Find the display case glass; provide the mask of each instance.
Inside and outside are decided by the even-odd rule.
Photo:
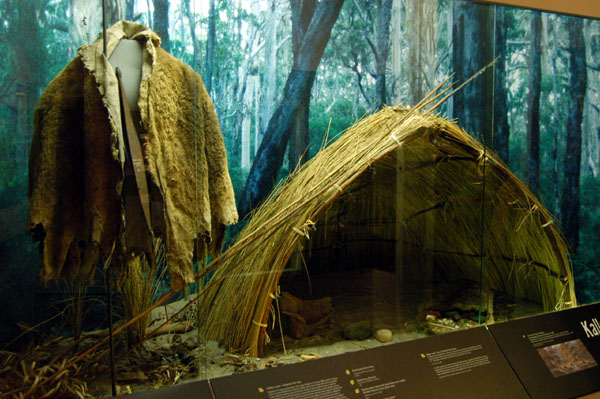
[[[6,64],[0,73],[0,303],[0,393],[36,397],[110,397],[114,390],[121,394],[281,366],[565,309],[600,301],[600,212],[597,208],[600,187],[600,22],[595,19],[463,0],[291,1],[283,0],[41,0],[24,2],[12,0],[0,3],[0,53]]]

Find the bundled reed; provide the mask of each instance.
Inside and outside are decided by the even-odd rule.
[[[154,240],[154,254],[151,260],[144,255],[137,256],[124,260],[123,272],[118,285],[125,318],[128,321],[143,313],[155,300],[163,278],[166,271],[165,249],[161,239]],[[146,330],[148,326],[150,315],[146,313],[127,328],[128,342],[130,347],[140,343],[145,336]]]
[[[551,216],[529,189],[496,156],[454,123],[415,108],[387,107],[359,121],[281,184],[253,215],[224,259],[216,262],[217,268],[208,289],[201,297],[200,308],[203,332],[207,338],[220,340],[232,350],[246,351],[254,356],[262,353],[271,306],[282,272],[293,254],[301,251],[306,258],[324,248],[331,248],[340,229],[339,215],[344,215],[344,224],[356,227],[345,237],[360,242],[362,237],[393,243],[394,249],[407,255],[410,263],[407,267],[418,275],[420,258],[433,258],[438,272],[450,280],[464,278],[479,281],[483,267],[488,288],[538,302],[548,309],[568,307],[576,304],[567,246]],[[435,220],[433,229],[426,227]]]

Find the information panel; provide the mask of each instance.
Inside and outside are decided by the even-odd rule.
[[[517,375],[530,395],[534,399],[570,398],[600,390],[600,303],[497,324],[489,326],[489,329]]]
[[[189,383],[184,383],[168,387],[152,390],[121,396],[122,399],[214,399],[210,386],[207,380],[202,380]]]
[[[237,397],[263,399],[344,399],[348,398],[383,399],[428,397],[443,398],[472,397],[499,398],[527,398],[527,395],[486,328],[481,327],[468,330],[370,349],[269,369],[214,379],[211,383],[216,399]]]

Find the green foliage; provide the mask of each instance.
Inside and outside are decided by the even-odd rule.
[[[229,171],[233,186],[235,194],[236,199],[240,197],[245,186],[245,184],[248,173],[249,172],[245,171],[239,166],[241,162],[234,157],[231,157],[233,161],[239,161],[237,162],[230,162],[231,166],[230,165]]]
[[[171,38],[170,43],[170,50],[172,55],[186,63],[188,65],[192,66],[194,61],[193,58],[193,54],[188,52],[186,48],[186,43],[182,41],[175,38]]]
[[[339,134],[352,125],[355,121],[352,101],[345,98],[340,98],[331,106],[320,102],[315,104],[311,107],[310,130],[310,148],[311,154],[315,154],[322,146],[326,137],[329,143],[335,141]],[[366,111],[364,107],[360,107],[358,113],[362,116]]]
[[[51,26],[66,17],[69,2],[52,2],[46,0],[35,2],[26,2],[8,1],[0,3],[0,43],[0,53],[3,57],[5,67],[0,72],[0,149],[0,209],[26,200],[28,168],[28,155],[33,126],[33,108],[38,100],[43,88],[68,62],[68,34]]]
[[[375,58],[373,52],[368,43],[367,36],[373,29],[374,2],[346,2],[342,8],[339,18],[333,28],[330,41],[324,52],[322,63],[323,74],[329,71],[335,71],[334,77],[338,82],[345,83],[345,90],[341,91],[338,85],[330,84],[326,86],[326,90],[333,91],[334,96],[343,93],[353,96],[360,96],[360,102],[369,104],[373,101],[375,94],[375,83],[373,76],[375,69]],[[362,93],[358,89],[359,81],[363,89]],[[361,7],[360,11],[357,7],[358,3]]]

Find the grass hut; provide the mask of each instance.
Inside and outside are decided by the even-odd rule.
[[[201,299],[200,314],[206,338],[219,340],[232,350],[244,351],[254,356],[261,355],[282,275],[292,259],[302,259],[309,273],[330,268],[342,272],[357,267],[387,267],[400,279],[416,281],[423,277],[423,262],[430,264],[434,279],[452,282],[466,279],[483,283],[485,287],[539,303],[547,310],[574,306],[576,302],[567,246],[551,216],[529,189],[497,157],[455,124],[415,108],[407,109],[388,107],[361,120],[282,183],[252,216],[236,242],[217,263],[216,271]]]

